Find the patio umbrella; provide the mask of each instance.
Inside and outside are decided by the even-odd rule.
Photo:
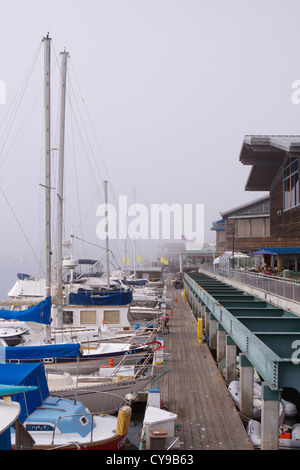
[[[276,253],[266,250],[262,249],[260,250],[259,250],[255,252],[252,253],[252,255],[276,255]]]

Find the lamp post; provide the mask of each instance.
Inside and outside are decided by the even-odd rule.
[[[232,269],[234,269],[234,242],[235,232],[235,228],[233,228],[232,231]]]

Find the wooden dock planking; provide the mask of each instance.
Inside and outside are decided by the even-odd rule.
[[[169,321],[170,334],[162,334],[166,346],[165,351],[166,365],[170,370],[156,381],[161,390],[161,396],[164,406],[170,411],[177,414],[177,426],[175,432],[181,443],[181,449],[188,450],[253,450],[240,417],[233,403],[225,383],[206,343],[198,344],[197,333],[197,323],[187,302],[182,301],[181,291],[175,291],[171,293],[178,298],[178,303],[174,304],[173,313]]]

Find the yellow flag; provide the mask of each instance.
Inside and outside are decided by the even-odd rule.
[[[125,257],[122,257],[122,262],[128,264],[130,263],[130,261],[127,257],[125,262]]]
[[[161,261],[163,264],[168,265],[168,262],[165,258],[161,257]]]
[[[144,260],[141,256],[137,255],[137,260],[140,261],[144,261]]]

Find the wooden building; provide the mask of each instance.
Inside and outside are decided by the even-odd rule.
[[[300,150],[300,136],[245,136],[240,153],[239,159],[242,164],[252,166],[245,187],[245,191],[267,191],[267,195],[247,204],[222,213],[222,217],[225,222],[225,236],[224,251],[229,251],[233,249],[248,253],[267,247],[282,254],[281,258],[287,266],[292,266],[300,267],[300,226],[299,164]]]
[[[268,191],[270,196],[270,232],[273,237],[277,237],[279,246],[300,246],[300,216],[299,193],[299,168],[300,146],[300,136],[245,136],[239,158],[242,164],[251,166],[250,174],[246,183],[245,190],[250,191]]]
[[[224,219],[221,219],[217,221],[213,221],[211,230],[212,230],[216,232],[216,251],[219,252],[224,252],[225,250],[225,240],[226,224]]]
[[[224,212],[220,214],[225,222],[225,230],[224,251],[231,251],[233,247],[235,251],[240,251],[248,254],[259,249],[263,246],[272,244],[276,240],[271,240],[270,233],[269,197],[267,196]]]

